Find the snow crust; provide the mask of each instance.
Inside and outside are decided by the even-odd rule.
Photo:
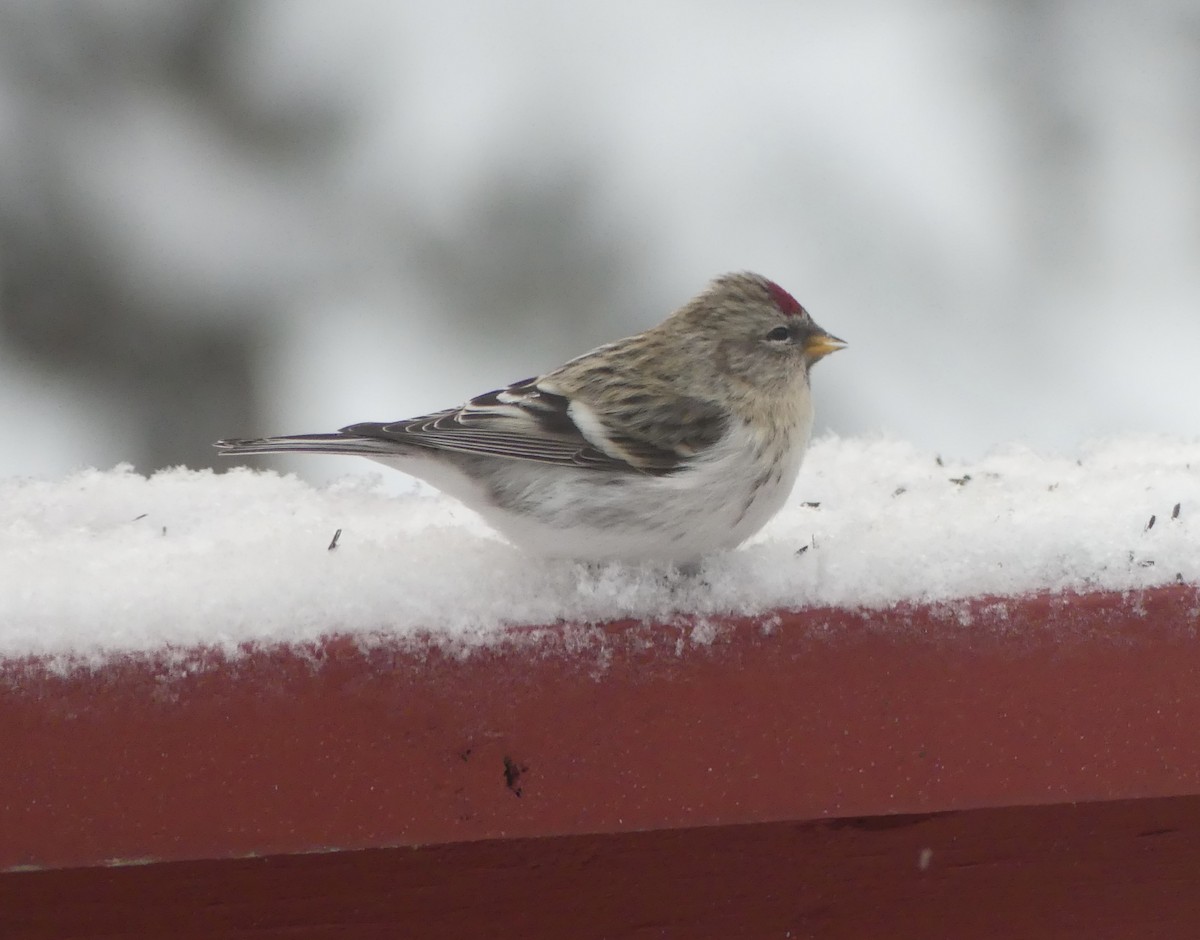
[[[248,645],[309,642],[329,634],[354,634],[369,642],[429,635],[450,645],[489,642],[511,624],[591,623],[622,618],[665,619],[829,605],[864,607],[1043,591],[1140,588],[1177,581],[1200,582],[1200,440],[1125,437],[1096,443],[1071,456],[1046,456],[1012,445],[970,464],[953,463],[896,441],[825,438],[813,444],[789,505],[744,548],[708,560],[699,576],[686,576],[668,567],[582,564],[534,560],[509,547],[460,503],[422,490],[395,496],[376,473],[316,489],[291,476],[240,469],[221,474],[177,468],[142,477],[126,467],[87,471],[58,481],[0,480],[0,657],[61,657],[84,662],[117,654],[203,647],[233,652]]]

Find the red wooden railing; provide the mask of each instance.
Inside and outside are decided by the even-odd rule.
[[[62,676],[38,661],[0,663],[0,937],[90,936],[570,936],[1200,936],[1200,590],[1177,584],[1139,593],[1041,596],[872,611],[810,610],[664,626],[624,623],[508,631],[495,645],[458,656],[429,641],[363,647],[344,637],[312,647],[135,659]]]

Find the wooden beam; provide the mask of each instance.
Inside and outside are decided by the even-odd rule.
[[[498,937],[544,940],[607,938],[788,938],[925,940],[946,937],[996,940],[1087,937],[1091,940],[1200,936],[1200,894],[1194,887],[1200,864],[1200,798],[1189,797],[792,823],[775,823],[463,843],[333,853],[0,874],[0,935],[7,940],[96,937],[238,940],[413,937],[428,940]]]
[[[737,825],[1200,794],[1200,596],[1193,586],[1177,585],[1135,594],[1058,595],[873,611],[812,610],[668,625],[618,624],[511,631],[498,645],[459,656],[429,642],[364,646],[343,636],[314,647],[250,651],[238,659],[209,654],[117,661],[97,670],[60,675],[36,661],[0,664],[0,871],[201,859]]]

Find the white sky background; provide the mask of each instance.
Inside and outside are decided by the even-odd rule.
[[[243,8],[220,77],[251,113],[336,113],[336,139],[323,159],[280,166],[256,162],[212,130],[187,102],[148,84],[90,102],[59,120],[57,151],[109,263],[128,274],[129,289],[172,316],[176,297],[206,297],[216,316],[242,316],[253,298],[266,331],[261,381],[268,408],[264,426],[223,429],[230,436],[329,430],[359,420],[393,419],[446,406],[653,323],[719,272],[752,268],[777,279],[851,348],[820,366],[815,379],[818,425],[844,436],[883,433],[931,451],[972,459],[1006,441],[1067,453],[1089,437],[1127,431],[1196,435],[1200,383],[1200,3],[1059,2],[1023,19],[1008,3],[865,0],[843,3],[505,3],[264,0]],[[19,445],[0,449],[0,475],[63,475],[83,465],[110,466],[128,457],[136,426],[83,381],[42,376],[0,335],[0,430]],[[544,296],[526,282],[555,276],[501,232],[481,230],[478,195],[501,179],[524,195],[584,171],[587,223],[597,242],[625,245],[634,273],[572,315],[562,292]],[[471,247],[462,279],[501,283],[509,266],[524,292],[476,296],[430,282],[426,255],[404,243],[410,227]],[[5,160],[21,127],[21,104],[0,69],[0,192],[20,195],[20,161]],[[172,5],[129,2],[109,6],[115,30],[170,30]],[[311,457],[284,465],[312,481],[373,469],[368,463]],[[510,303],[547,305],[536,317],[518,318]]]

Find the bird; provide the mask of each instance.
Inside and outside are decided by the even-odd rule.
[[[290,453],[362,455],[420,479],[470,507],[511,544],[533,556],[591,562],[664,562],[693,568],[711,554],[734,549],[761,529],[782,507],[793,489],[814,422],[809,373],[816,362],[847,344],[818,326],[804,307],[774,281],[752,272],[720,275],[657,326],[591,350],[550,371],[477,396],[459,407],[392,422],[351,424],[335,432],[219,441],[214,445],[226,456]]]

